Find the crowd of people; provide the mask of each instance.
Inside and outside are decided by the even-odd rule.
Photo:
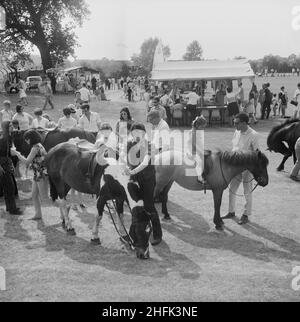
[[[127,175],[138,181],[144,192],[144,200],[146,207],[150,214],[156,215],[153,197],[155,182],[154,168],[151,164],[149,155],[161,153],[170,149],[170,130],[169,126],[172,113],[177,111],[176,105],[181,104],[178,97],[174,104],[167,90],[160,96],[149,97],[149,102],[152,101],[147,111],[147,119],[152,125],[151,137],[147,138],[145,124],[134,121],[128,107],[121,108],[119,119],[114,130],[111,124],[102,122],[99,114],[90,110],[90,91],[84,82],[76,95],[74,103],[63,108],[62,115],[55,124],[41,108],[34,109],[34,117],[24,111],[24,107],[19,103],[13,112],[11,102],[7,100],[3,102],[3,108],[0,112],[0,122],[2,126],[2,131],[0,137],[0,174],[1,178],[0,195],[4,194],[7,212],[17,215],[22,213],[16,206],[15,197],[18,192],[14,174],[16,163],[12,161],[15,158],[33,170],[32,196],[35,209],[34,219],[40,219],[42,215],[41,201],[47,192],[46,185],[46,170],[43,162],[46,155],[41,136],[37,129],[58,129],[67,131],[73,128],[78,127],[93,134],[97,140],[103,140],[107,145],[111,135],[115,136],[118,150],[125,144],[124,140],[130,138],[130,143],[126,142],[126,146],[130,148],[134,147],[134,159],[139,154],[138,163],[130,162],[130,150],[127,150],[128,162]],[[232,94],[232,88],[226,88],[227,93],[222,96],[219,92],[216,99],[223,99],[227,102],[229,113],[233,119],[233,124],[236,128],[233,139],[233,151],[254,151],[259,148],[258,133],[249,126],[251,119],[256,123],[256,111],[258,101],[261,106],[261,118],[269,118],[271,109],[276,116],[275,101],[276,96],[269,91],[270,84],[264,84],[259,92],[253,83],[246,105],[242,83],[240,83],[238,93]],[[202,140],[207,122],[205,117],[197,115],[197,105],[200,97],[194,89],[187,97],[187,107],[193,121],[188,143],[189,147],[188,151],[189,157],[195,161],[195,167],[199,184],[205,185],[203,147]],[[235,194],[241,182],[243,182],[246,201],[245,209],[239,223],[243,224],[248,222],[248,218],[252,212],[252,196],[251,173],[246,171],[239,180],[235,180],[230,184],[229,203],[229,212],[225,218],[232,218],[235,214]],[[13,147],[12,132],[17,130],[26,131],[24,138],[31,148],[29,155],[25,157]],[[288,98],[283,86],[279,94],[278,110],[284,115]],[[298,139],[295,149],[298,160],[290,175],[291,179],[299,181],[298,175],[300,166],[299,151],[300,143]],[[295,118],[299,115],[300,91],[300,82],[293,98],[295,105]],[[153,93],[157,94],[157,90]]]

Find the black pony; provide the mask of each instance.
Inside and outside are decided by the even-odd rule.
[[[272,152],[272,151],[283,154],[283,159],[279,166],[278,165],[277,171],[281,171],[284,169],[284,165],[286,161],[292,154],[294,158],[294,162],[296,162],[295,147],[296,142],[300,135],[300,119],[291,119],[273,128],[268,136],[267,141],[268,150]]]
[[[43,139],[43,143],[42,143],[45,148],[47,152],[52,148],[58,144],[69,141],[69,139],[78,137],[80,139],[84,139],[94,144],[96,139],[94,134],[90,132],[85,131],[79,128],[73,128],[69,130],[59,130],[61,129],[49,130],[37,129],[40,134],[42,135]],[[30,152],[30,146],[26,143],[24,139],[24,135],[26,131],[14,131],[12,134],[13,141],[16,148],[21,154],[27,157]]]

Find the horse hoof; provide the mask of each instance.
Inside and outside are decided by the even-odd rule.
[[[154,246],[155,246],[161,243],[162,239],[163,238],[159,238],[151,240],[151,245]]]
[[[283,171],[285,169],[282,167],[278,167],[277,170],[279,172]]]
[[[75,236],[76,234],[75,229],[73,228],[71,229],[67,229],[67,234],[70,236]]]
[[[166,220],[171,220],[171,218],[169,214],[165,214],[163,219]]]
[[[94,245],[101,245],[100,239],[98,238],[94,239],[91,239],[91,244]]]
[[[215,227],[217,231],[224,231],[224,224],[220,224],[222,225],[216,225]]]

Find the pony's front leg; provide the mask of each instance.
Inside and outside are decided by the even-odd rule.
[[[65,223],[67,234],[72,236],[76,235],[75,229],[72,227],[70,218],[69,217],[70,207],[71,209],[70,205],[67,205],[66,199],[62,199],[61,204],[62,202],[62,207],[64,215],[65,221]]]
[[[277,171],[283,171],[284,169],[284,165],[287,160],[292,154],[287,154],[289,155],[284,155],[283,159],[279,166],[278,165]]]
[[[98,212],[95,217],[95,221],[92,232],[92,236],[91,243],[95,245],[99,245],[101,244],[99,236],[99,227],[101,220],[103,216],[103,213],[106,200],[102,197],[99,197],[97,203],[97,208]]]
[[[220,209],[222,201],[223,191],[222,189],[217,189],[219,190],[213,190],[214,206],[214,217],[213,221],[217,230],[223,230],[224,223],[220,215]]]

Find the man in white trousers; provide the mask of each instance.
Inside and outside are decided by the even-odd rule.
[[[227,215],[222,219],[227,219],[234,218],[236,210],[235,208],[236,196],[237,191],[241,183],[243,182],[244,192],[246,202],[244,208],[244,212],[238,222],[240,225],[248,223],[249,221],[248,217],[252,214],[252,187],[253,177],[249,170],[247,170],[242,173],[234,178],[231,182],[229,186],[229,211]],[[252,129],[249,125],[249,118],[248,114],[244,113],[240,113],[235,116],[234,122],[236,129],[232,140],[233,146],[233,151],[240,151],[244,152],[255,151],[259,148],[258,133]]]

